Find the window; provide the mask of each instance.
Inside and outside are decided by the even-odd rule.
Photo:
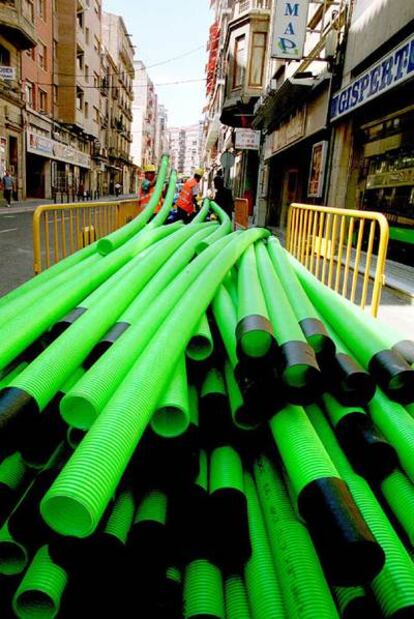
[[[10,66],[10,53],[6,48],[1,45],[0,46],[0,65],[5,66]]]
[[[89,66],[87,65],[85,65],[85,81],[88,82],[89,82]]]
[[[23,0],[22,10],[24,17],[33,23],[34,21],[34,4],[33,0]]]
[[[94,118],[95,122],[99,124],[100,120],[100,113],[98,108],[96,107],[94,107]]]
[[[97,88],[98,88],[100,84],[99,76],[95,71],[94,74],[94,87]]]
[[[94,39],[94,48],[97,53],[100,54],[101,48],[101,44],[99,39],[95,36]]]
[[[46,0],[38,0],[38,12],[41,19],[46,22]]]
[[[85,118],[88,119],[89,117],[89,106],[88,102],[85,102],[84,111]]]
[[[48,69],[47,68],[47,46],[40,42],[38,45],[38,58],[39,66],[44,70]]]
[[[54,105],[57,105],[58,101],[58,87],[57,85],[53,85],[53,101]]]
[[[39,89],[39,111],[43,112],[47,112],[48,110],[48,100],[47,102],[48,97],[47,92],[43,91],[44,90]]]
[[[85,30],[85,41],[86,45],[89,45],[90,37],[90,31],[88,27],[86,27]]]
[[[82,112],[83,111],[84,103],[84,94],[83,90],[78,87],[77,86],[76,99],[76,108],[77,110]]]
[[[262,32],[254,32],[253,35],[249,79],[249,85],[255,87],[261,87],[263,83],[263,77],[264,69],[267,38],[267,34]]]
[[[235,43],[234,57],[233,78],[233,88],[238,88],[242,86],[244,79],[246,63],[245,52],[245,34],[236,38]]]
[[[78,48],[77,55],[77,70],[79,73],[83,73],[84,69],[84,54],[83,50],[79,49]]]
[[[35,102],[35,94],[34,85],[31,81],[26,81],[25,94],[26,92],[26,102],[29,107],[34,108]]]
[[[78,26],[82,31],[84,28],[84,12],[82,11],[78,11],[77,14],[77,20]]]

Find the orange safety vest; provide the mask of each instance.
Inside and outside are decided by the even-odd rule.
[[[151,199],[155,188],[155,186],[151,187],[148,193],[144,195],[140,198],[140,206],[144,208],[147,206]],[[154,210],[154,213],[158,213],[160,210],[163,203],[162,197]]]
[[[177,200],[176,205],[178,207],[190,214],[191,214],[195,211],[193,197],[193,189],[198,185],[198,181],[194,178],[187,181],[184,185]]]

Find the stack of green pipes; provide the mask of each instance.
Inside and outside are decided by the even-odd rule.
[[[175,192],[176,174],[171,171],[165,200],[158,214],[153,215],[167,178],[169,158],[163,157],[153,198],[141,214],[123,228],[64,260],[0,299],[0,615],[23,618],[132,617],[163,619],[316,619],[389,617],[403,619],[414,616],[414,345],[319,283],[264,228],[233,232],[229,217],[208,199],[190,225],[166,224]]]

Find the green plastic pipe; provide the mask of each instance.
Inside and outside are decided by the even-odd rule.
[[[214,347],[213,339],[206,312],[204,313],[195,330],[187,347],[186,352],[187,357],[193,361],[197,361],[198,362],[207,360],[212,355]]]
[[[224,285],[221,285],[218,290],[213,300],[212,305],[213,314],[217,325],[230,362],[233,370],[235,369],[238,363],[236,334],[237,322],[237,312],[230,295]]]
[[[197,214],[190,223],[190,225],[192,225],[196,223],[202,223],[206,218],[210,210],[210,201],[207,197],[205,200],[204,198],[203,204],[201,208]]]
[[[52,619],[58,615],[60,608],[61,600],[68,581],[68,577],[65,571],[60,567],[54,563],[50,557],[47,545],[39,549],[29,567],[16,592],[13,599],[13,610],[20,619]]]
[[[211,210],[216,214],[220,222],[220,226],[205,240],[200,243],[197,247],[197,252],[200,253],[220,239],[228,234],[230,234],[232,230],[232,223],[230,219],[223,209],[220,208],[215,202],[211,201],[210,206]]]
[[[316,354],[323,354],[329,356],[333,356],[335,348],[318,316],[314,306],[302,287],[297,276],[289,261],[288,254],[282,247],[277,239],[273,237],[268,241],[268,251],[273,265],[299,323],[304,332],[308,342],[314,350]],[[312,332],[312,328],[315,323],[317,327],[316,332]],[[311,329],[308,328],[309,322]]]
[[[238,575],[229,575],[225,581],[225,597],[226,619],[251,619],[251,615],[245,586],[242,576]]]
[[[99,240],[97,245],[97,249],[100,254],[105,256],[117,249],[141,230],[148,222],[152,216],[156,207],[160,200],[168,170],[169,159],[169,155],[163,155],[161,162],[155,187],[149,203],[139,216],[126,225],[112,233],[104,238]]]
[[[392,474],[387,477],[381,484],[381,489],[386,501],[409,539],[411,546],[414,546],[414,524],[412,516],[414,512],[414,487],[411,481],[399,470],[395,470]]]
[[[329,419],[334,428],[346,417],[349,415],[357,414],[360,415],[367,416],[367,412],[363,407],[353,406],[346,406],[341,404],[332,394],[325,392],[322,396],[322,400]]]
[[[149,521],[153,521],[165,525],[167,521],[168,501],[167,495],[163,492],[159,490],[152,490],[147,493],[139,504],[135,515],[134,524]]]
[[[80,443],[83,439],[86,433],[86,432],[77,428],[69,427],[67,433],[67,441],[70,447],[74,450],[78,447]]]
[[[195,426],[199,426],[199,401],[198,392],[197,388],[193,385],[189,385],[188,390],[189,400],[190,420],[190,424],[193,424]]]
[[[190,423],[190,408],[185,357],[183,356],[179,361],[171,376],[170,381],[161,398],[151,420],[151,427],[154,432],[160,436],[166,438],[175,438],[182,435],[188,430]]]
[[[252,619],[283,619],[286,615],[279,583],[276,574],[272,558],[267,535],[255,486],[251,475],[246,473],[244,479],[244,485],[247,499],[249,528],[252,554],[245,566],[244,577],[252,615]]]
[[[405,471],[410,479],[414,482],[414,461],[413,457],[414,449],[414,419],[402,405],[390,400],[378,387],[375,394],[368,405],[368,409],[371,419],[391,445],[395,448],[402,467]]]
[[[129,531],[133,523],[135,510],[135,502],[133,492],[131,488],[124,488],[119,494],[115,501],[114,506],[106,524],[104,531],[107,534],[116,538],[124,545],[126,544]]]
[[[4,576],[15,576],[22,573],[27,566],[29,559],[26,548],[15,540],[10,533],[7,521],[0,530],[0,574]]]
[[[152,228],[155,228],[159,226],[164,224],[170,213],[172,205],[176,191],[177,177],[177,173],[174,169],[171,173],[168,187],[166,195],[161,208],[155,216],[148,225]]]
[[[237,269],[233,267],[228,273],[223,283],[229,293],[236,308],[238,307],[238,276]]]
[[[210,460],[209,490],[210,494],[222,489],[234,489],[244,494],[244,486],[242,462],[239,455],[234,448],[228,446],[224,446],[216,449],[212,452]]]
[[[338,613],[316,551],[308,531],[304,525],[297,518],[283,483],[269,459],[265,456],[261,456],[254,464],[254,475],[271,551],[287,614],[290,619],[300,619],[304,616],[308,619],[338,619]]]
[[[205,559],[199,559],[188,564],[185,571],[184,582],[184,615],[185,619],[197,619],[203,617],[210,617],[213,619],[226,619],[225,610],[222,576],[220,571],[217,566]]]
[[[256,429],[260,424],[256,423],[252,417],[247,413],[245,403],[241,392],[236,380],[233,369],[229,361],[226,360],[224,368],[225,369],[226,389],[228,395],[233,423],[238,428],[243,431]]]
[[[4,376],[0,381],[0,390],[9,386],[13,379],[19,375],[26,367],[27,369],[28,363],[26,362],[22,362],[8,372],[8,368],[6,368]]]
[[[208,371],[206,375],[202,385],[200,394],[201,398],[202,398],[210,394],[215,394],[226,395],[226,389],[223,377],[221,371],[214,367],[211,367]]]
[[[20,453],[16,452],[6,457],[0,464],[0,485],[4,485],[13,490],[18,490],[21,486],[25,478],[28,471]]]
[[[357,604],[357,613],[363,609],[364,613],[369,612],[366,608],[365,605],[367,597],[367,592],[363,587],[357,586],[355,587],[334,587],[334,592],[341,617],[345,619],[351,618],[354,614],[352,607],[353,605]],[[370,617],[369,614],[364,616]]]
[[[239,265],[238,294],[239,301],[238,308],[238,325],[244,322],[251,317],[258,317],[268,323],[270,328],[269,316],[263,292],[259,279],[256,260],[255,250],[252,245],[246,251],[241,258]],[[270,352],[273,341],[273,334],[271,329],[263,329],[258,326],[253,329],[249,329],[242,333],[239,342],[241,348],[246,356],[253,358],[263,357]]]
[[[171,226],[142,235],[138,240],[133,239],[120,249],[105,259],[101,259],[94,267],[82,271],[70,286],[65,283],[43,295],[41,300],[31,307],[32,320],[27,321],[26,313],[20,313],[12,318],[0,328],[0,336],[3,343],[0,353],[0,369],[5,367],[31,344],[51,326],[63,317],[81,301],[131,259],[165,235],[174,231]],[[53,280],[49,283],[53,286]]]
[[[199,459],[199,473],[195,481],[195,485],[199,486],[203,491],[208,492],[209,483],[208,480],[209,479],[208,472],[209,469],[208,464],[208,458],[207,454],[205,450],[200,450]]]
[[[401,612],[401,616],[404,616],[403,609],[410,609],[411,614],[414,606],[414,572],[412,560],[381,507],[367,482],[353,473],[352,468],[346,460],[327,421],[318,406],[308,407],[308,415],[326,449],[340,471],[347,484],[358,507],[372,532],[384,551],[386,559],[384,567],[379,575],[375,577],[371,583],[371,588],[380,607],[385,617],[393,617],[395,613]]]
[[[150,420],[159,399],[166,386],[169,374],[175,366],[203,312],[205,312],[226,273],[236,262],[249,245],[269,234],[265,229],[250,229],[240,236],[230,235],[224,248],[218,252],[216,246],[207,249],[193,263],[200,259],[208,260],[208,266],[202,271],[202,275],[190,286],[174,309],[160,327],[156,338],[152,340],[131,370],[122,385],[117,391],[51,487],[41,502],[41,512],[44,519],[55,531],[79,537],[86,537],[95,530]],[[183,324],[183,315],[187,318]]]

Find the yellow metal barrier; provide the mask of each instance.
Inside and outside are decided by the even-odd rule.
[[[342,209],[293,203],[288,212],[286,247],[304,266],[322,282],[354,303],[358,303],[363,309],[369,304],[372,315],[377,316],[383,286],[385,282],[385,268],[389,237],[389,225],[384,215],[376,212]]]
[[[126,224],[138,215],[142,210],[139,199],[131,200],[104,202],[95,202],[40,206],[35,210],[33,218],[33,235],[34,269],[35,274],[40,273],[43,269],[48,267],[80,249],[103,237]]]

